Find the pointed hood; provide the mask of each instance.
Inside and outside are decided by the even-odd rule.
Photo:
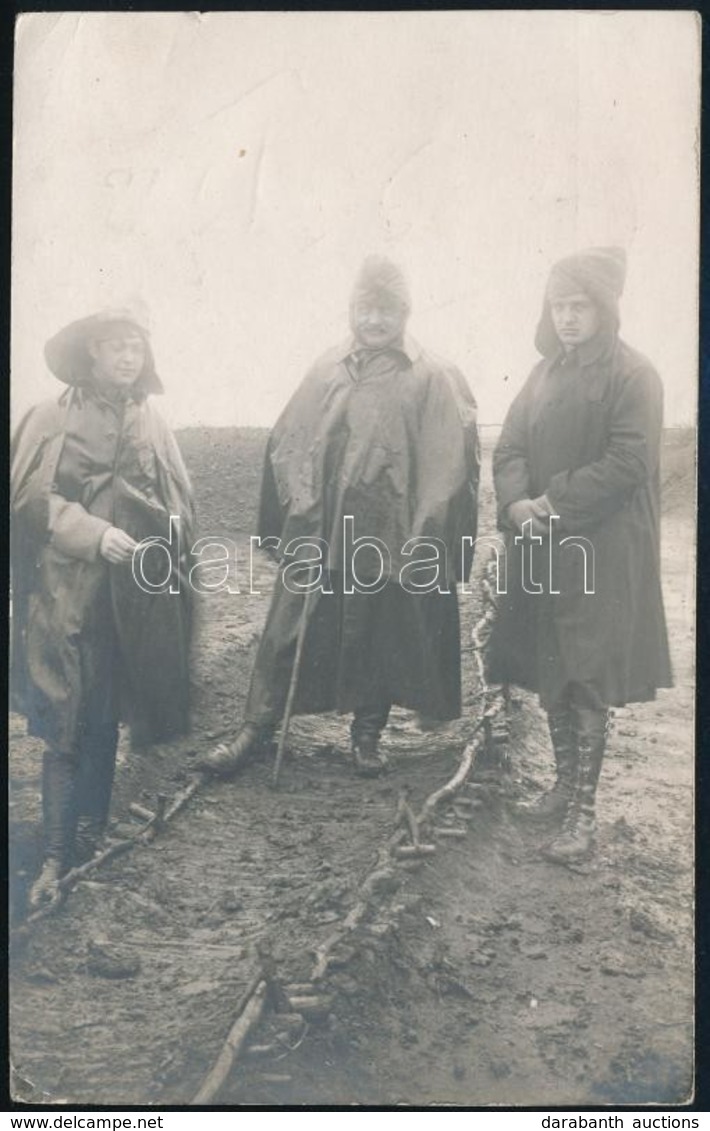
[[[363,297],[375,297],[386,296],[400,302],[408,314],[411,309],[411,297],[404,274],[398,266],[386,257],[378,255],[370,255],[364,261],[355,280],[352,298],[353,304]]]

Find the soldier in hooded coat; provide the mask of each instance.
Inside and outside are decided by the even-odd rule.
[[[563,259],[551,270],[535,344],[543,356],[510,408],[492,459],[499,520],[507,538],[507,592],[501,594],[489,651],[489,680],[535,690],[546,710],[557,768],[556,785],[526,812],[534,819],[563,818],[563,828],[544,852],[550,860],[563,863],[583,858],[592,850],[596,790],[604,756],[610,707],[654,699],[657,688],[672,685],[660,576],[660,449],[662,429],[662,384],[650,361],[619,338],[619,301],[625,280],[626,258],[621,248],[594,248]]]

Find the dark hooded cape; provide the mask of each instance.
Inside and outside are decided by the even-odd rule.
[[[303,713],[330,710],[350,711],[383,699],[444,719],[460,714],[460,653],[456,582],[469,571],[473,549],[462,545],[462,538],[475,539],[478,459],[475,403],[461,372],[408,343],[403,349],[387,351],[358,369],[352,346],[330,351],[312,368],[278,420],[268,443],[261,494],[260,537],[280,539],[281,569],[255,667],[246,715],[253,722],[272,721],[282,709],[284,686],[288,681],[304,598],[283,586],[288,546],[295,539],[320,539],[327,547],[327,566],[335,592],[312,599],[295,709]],[[354,537],[378,538],[390,554],[379,593],[342,593],[342,579],[348,563],[343,551],[343,519],[352,516]],[[436,539],[445,560],[440,592],[412,593],[400,586],[401,570],[412,563],[411,538]],[[358,577],[366,579],[379,574],[379,559],[364,550],[357,560]]]

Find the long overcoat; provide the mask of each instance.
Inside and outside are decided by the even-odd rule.
[[[408,339],[403,347],[366,358],[360,366],[352,343],[328,352],[313,366],[274,427],[267,449],[261,495],[260,537],[280,539],[281,569],[254,670],[246,717],[256,722],[275,720],[282,708],[305,598],[284,585],[284,551],[294,539],[319,538],[327,548],[327,571],[334,587],[332,595],[317,593],[310,610],[295,710],[304,713],[331,710],[350,711],[385,700],[443,719],[460,714],[460,647],[456,582],[470,570],[473,546],[462,538],[475,539],[479,462],[475,401],[463,376],[455,367],[428,354]],[[343,594],[342,579],[348,568],[342,523],[351,516],[354,538],[378,539],[389,551],[381,591]],[[429,540],[441,549],[441,576],[434,592],[411,592],[401,585],[402,569],[412,564],[418,550],[407,544],[412,538]],[[379,559],[364,547],[357,557],[357,575],[366,579],[379,571]]]
[[[546,706],[553,704],[569,682],[589,683],[603,703],[617,705],[654,698],[656,688],[672,685],[660,576],[660,452],[662,421],[662,384],[651,363],[610,331],[599,334],[566,357],[560,349],[537,364],[509,411],[492,459],[500,525],[506,534],[507,592],[499,594],[499,611],[490,642],[488,671],[491,681],[516,684],[537,692]],[[523,542],[505,519],[510,503],[546,494],[557,517],[551,524],[552,535],[540,542]]]
[[[189,480],[173,435],[144,395],[127,402],[117,446],[110,492],[112,514],[92,514],[93,486],[89,476],[81,499],[68,501],[57,493],[56,477],[69,425],[79,420],[86,392],[83,388],[69,388],[58,401],[43,402],[28,413],[14,436],[12,459],[12,595],[11,684],[13,707],[27,716],[29,731],[60,752],[71,753],[76,749],[86,688],[102,642],[93,638],[98,602],[109,601],[121,671],[121,718],[130,723],[133,745],[159,741],[188,727],[191,591],[182,567],[193,536],[193,506]],[[110,566],[98,552],[103,531],[113,523],[136,538],[157,537],[165,539],[163,547],[145,554],[143,578],[155,588],[137,585],[130,563]],[[170,533],[170,515],[179,517],[180,545]],[[158,584],[168,573],[174,593]]]

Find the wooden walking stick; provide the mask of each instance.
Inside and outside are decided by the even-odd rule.
[[[299,625],[297,638],[296,649],[287,698],[280,734],[272,779],[273,789],[278,787],[284,753],[298,681],[305,637],[311,603],[315,590],[309,589],[306,595]]]

